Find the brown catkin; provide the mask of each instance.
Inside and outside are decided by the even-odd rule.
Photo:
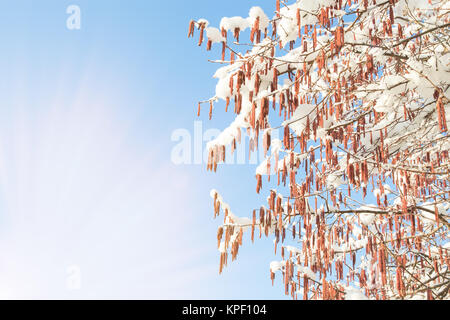
[[[200,34],[199,39],[198,46],[201,46],[203,41],[204,35],[204,31],[205,25],[206,24],[202,23],[200,25]]]
[[[191,37],[193,37],[194,33],[195,25],[195,21],[193,20],[191,20],[189,24],[189,27],[188,38]]]
[[[262,176],[259,174],[256,175],[257,181],[256,191],[259,195],[259,193],[262,187]]]
[[[220,243],[223,235],[223,227],[219,227],[218,229],[217,236],[218,244],[218,248],[220,247]]]

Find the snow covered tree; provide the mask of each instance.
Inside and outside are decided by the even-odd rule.
[[[271,19],[258,7],[251,8],[248,17],[222,18],[219,28],[211,27],[205,19],[190,21],[188,36],[199,35],[199,46],[205,43],[208,51],[214,45],[221,46],[221,58],[213,61],[222,65],[214,75],[218,79],[215,94],[211,99],[199,103],[199,115],[203,107],[209,108],[210,119],[219,100],[225,100],[225,109],[235,112],[234,121],[214,140],[208,143],[209,157],[207,168],[216,172],[217,165],[225,160],[226,148],[235,149],[241,138],[241,131],[246,130],[250,137],[249,152],[256,151],[260,140],[267,157],[256,169],[256,192],[267,196],[267,203],[260,204],[245,218],[236,217],[217,191],[212,190],[215,217],[223,212],[224,220],[218,231],[217,237],[220,254],[220,273],[227,263],[229,253],[235,260],[245,232],[249,232],[253,242],[255,236],[274,237],[275,252],[281,254],[281,260],[270,263],[270,276],[273,282],[277,273],[282,273],[285,293],[295,299],[449,299],[450,286],[449,197],[449,158],[450,38],[450,0],[324,0],[276,1]],[[284,132],[282,141],[271,137],[272,132],[281,128]],[[243,35],[250,40],[242,42]]]

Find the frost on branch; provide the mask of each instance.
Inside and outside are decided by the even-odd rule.
[[[272,18],[259,7],[251,8],[247,17],[224,17],[216,29],[203,19],[191,21],[188,36],[198,36],[200,46],[205,42],[208,51],[215,45],[219,54],[216,91],[212,98],[199,104],[199,112],[208,107],[211,120],[215,104],[223,99],[225,110],[235,114],[234,120],[217,138],[208,144],[209,156],[207,168],[216,171],[218,163],[225,161],[226,148],[235,149],[244,129],[250,134],[249,152],[255,151],[261,140],[266,158],[256,169],[256,192],[267,197],[267,202],[255,206],[249,218],[238,218],[217,192],[212,190],[215,217],[223,213],[224,221],[217,234],[221,272],[227,264],[228,252],[235,260],[245,232],[253,242],[256,236],[274,238],[274,253],[281,256],[281,260],[270,263],[270,278],[274,281],[278,273],[282,275],[284,292],[296,299],[448,299],[450,295],[449,184],[450,39],[449,0],[316,0],[286,1],[276,0]],[[273,130],[282,130],[282,140],[272,139]]]

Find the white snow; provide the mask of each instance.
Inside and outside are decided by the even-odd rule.
[[[205,29],[206,33],[208,39],[212,41],[212,43],[216,43],[220,42],[225,41],[225,39],[221,34],[220,30],[216,28],[212,27],[209,27]]]
[[[348,286],[346,287],[345,288],[345,300],[368,300],[368,299],[360,290],[353,287]]]
[[[302,131],[305,129],[307,121],[307,116],[314,110],[316,106],[312,104],[300,104],[295,111],[291,119],[283,122],[283,126],[289,125],[289,127],[293,130],[294,130],[297,135],[301,135]]]

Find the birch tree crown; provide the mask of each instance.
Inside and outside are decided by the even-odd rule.
[[[211,98],[198,104],[198,116],[206,112],[211,120],[215,108],[222,107],[235,114],[234,119],[215,140],[208,143],[209,157],[207,169],[215,172],[219,163],[224,162],[227,148],[234,150],[241,139],[241,131],[246,130],[250,135],[249,152],[254,152],[262,141],[265,158],[255,171],[256,192],[267,196],[267,200],[248,213],[249,218],[236,216],[215,189],[211,191],[215,216],[224,215],[217,234],[221,273],[229,260],[236,258],[246,232],[250,238],[273,237],[275,254],[281,254],[281,260],[270,263],[270,278],[274,281],[276,274],[281,274],[285,293],[295,299],[448,299],[450,286],[449,197],[449,152],[448,119],[450,91],[450,45],[449,22],[450,0],[317,0],[285,1],[277,0],[271,17],[258,7],[251,8],[247,17],[223,17],[218,27],[212,27],[206,19],[192,20],[189,25],[188,37],[198,36],[198,45],[210,50],[218,46],[218,68],[214,76],[218,82]],[[274,128],[283,130],[282,140],[270,138]]]

